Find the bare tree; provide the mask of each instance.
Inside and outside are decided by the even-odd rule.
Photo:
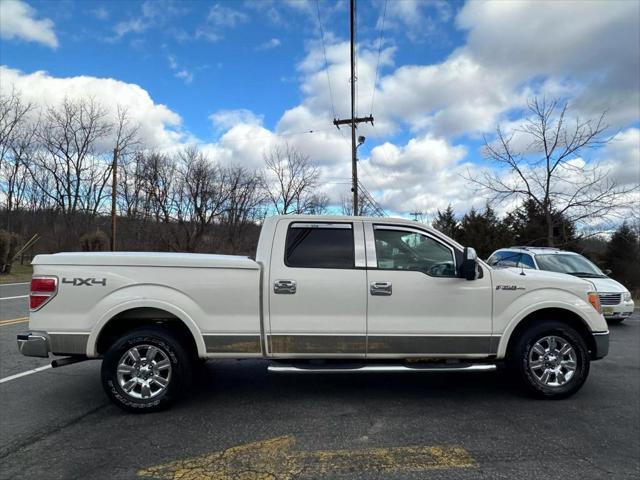
[[[24,102],[19,92],[13,90],[7,95],[0,95],[0,188],[2,192],[6,211],[6,228],[11,231],[11,215],[14,209],[21,205],[29,184],[25,164],[29,161],[33,152],[35,127],[29,120],[29,115],[34,108],[33,104]]]
[[[36,134],[39,147],[32,164],[27,166],[34,181],[52,201],[59,212],[69,219],[79,212],[95,216],[103,205],[107,195],[105,190],[108,184],[112,166],[105,158],[105,146],[101,145],[112,132],[112,125],[108,122],[106,110],[92,98],[75,101],[66,98],[60,105],[47,108],[45,112]],[[51,181],[49,189],[40,184],[41,176],[36,174],[35,170],[42,170]]]
[[[178,192],[178,201],[175,205],[176,221],[181,228],[182,240],[181,248],[187,251],[195,251],[207,228],[224,212],[229,194],[226,172],[195,148],[188,148],[179,154],[180,162]]]
[[[226,176],[228,195],[224,211],[220,219],[220,225],[222,232],[223,248],[230,253],[246,251],[246,239],[248,231],[255,230],[255,221],[261,219],[264,213],[265,197],[261,187],[261,179],[259,173],[240,166],[232,166],[227,169]]]
[[[142,186],[149,200],[151,215],[159,223],[165,224],[165,231],[169,233],[168,246],[176,251],[196,251],[209,228],[226,211],[230,188],[226,171],[216,164],[195,148],[187,148],[172,156],[153,153],[142,160],[139,168],[143,179]]]
[[[310,158],[288,143],[274,146],[269,152],[264,154],[265,171],[261,181],[267,198],[279,215],[316,213],[323,202],[316,190],[319,185],[319,178],[320,174],[318,168],[311,162]]]
[[[610,178],[608,170],[596,163],[578,160],[579,155],[590,149],[601,147],[612,139],[606,136],[605,112],[596,119],[570,121],[567,117],[568,105],[553,101],[535,99],[529,102],[530,117],[513,134],[507,134],[498,126],[496,140],[491,142],[485,140],[484,150],[486,158],[494,162],[500,168],[477,176],[468,171],[465,178],[490,196],[490,201],[504,202],[515,199],[533,201],[543,213],[546,220],[547,244],[553,246],[555,219],[564,218],[572,222],[586,222],[604,218],[616,211],[629,206],[629,194],[638,187],[627,188],[618,184]]]
[[[116,113],[115,134],[115,145],[113,152],[111,171],[112,180],[111,185],[111,231],[110,246],[112,251],[116,249],[117,241],[117,202],[118,190],[117,186],[118,174],[118,167],[119,163],[128,156],[130,150],[140,143],[137,136],[139,128],[139,124],[132,124],[126,108],[118,104]]]

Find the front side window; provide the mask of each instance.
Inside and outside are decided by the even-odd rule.
[[[522,254],[520,260],[518,267],[519,265],[519,267],[535,269],[535,265],[531,256],[527,254]]]
[[[292,224],[289,228],[286,241],[285,258],[285,264],[290,267],[301,268],[320,268],[354,269],[354,245],[353,230],[350,224],[334,224],[325,226],[300,224]]]
[[[495,267],[507,267],[530,268],[535,268],[533,260],[531,256],[520,252],[506,251],[502,251],[496,253],[489,258],[488,264]]]
[[[451,249],[430,237],[419,233],[398,230],[374,229],[377,261],[377,268],[387,270],[399,270],[420,271],[431,276],[444,277],[456,277],[454,256]]]

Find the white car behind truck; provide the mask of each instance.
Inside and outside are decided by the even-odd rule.
[[[592,284],[594,289],[598,294],[604,317],[610,323],[620,323],[633,314],[635,304],[629,290],[621,284],[608,276],[610,271],[603,272],[596,265],[580,254],[555,248],[543,247],[511,247],[497,250],[488,258],[487,263],[493,267],[530,268],[559,273],[563,273],[584,279]]]
[[[351,217],[280,216],[267,219],[263,224],[255,261],[245,257],[196,254],[134,253],[65,253],[36,256],[30,296],[30,331],[18,335],[18,346],[23,355],[45,357],[51,354],[69,356],[56,364],[96,358],[102,358],[101,380],[108,396],[119,406],[130,411],[153,411],[170,405],[183,392],[199,359],[226,358],[263,358],[273,372],[354,372],[489,371],[505,364],[531,393],[546,398],[563,398],[576,392],[587,379],[590,362],[608,354],[609,334],[594,287],[582,279],[533,271],[520,272],[491,268],[477,259],[472,248],[465,248],[432,228],[402,219]]]

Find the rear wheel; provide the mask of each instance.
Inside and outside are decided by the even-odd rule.
[[[528,391],[539,397],[550,399],[556,399],[568,397],[580,389],[588,376],[590,365],[590,360],[587,346],[584,340],[576,330],[561,322],[546,321],[532,326],[525,330],[517,341],[511,355],[510,362],[514,371]]]
[[[180,342],[167,329],[148,327],[130,332],[117,341],[107,352],[102,363],[101,376],[104,389],[111,400],[124,410],[135,412],[149,412],[163,409],[174,403],[189,382],[191,374],[190,356]]]

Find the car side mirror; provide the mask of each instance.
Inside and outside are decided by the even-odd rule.
[[[607,269],[605,269],[603,273],[607,276],[611,275],[612,271],[613,270]]]
[[[465,247],[463,253],[463,259],[462,264],[460,270],[460,276],[468,280],[474,280],[478,278],[478,268],[477,255],[475,249],[469,247]]]

